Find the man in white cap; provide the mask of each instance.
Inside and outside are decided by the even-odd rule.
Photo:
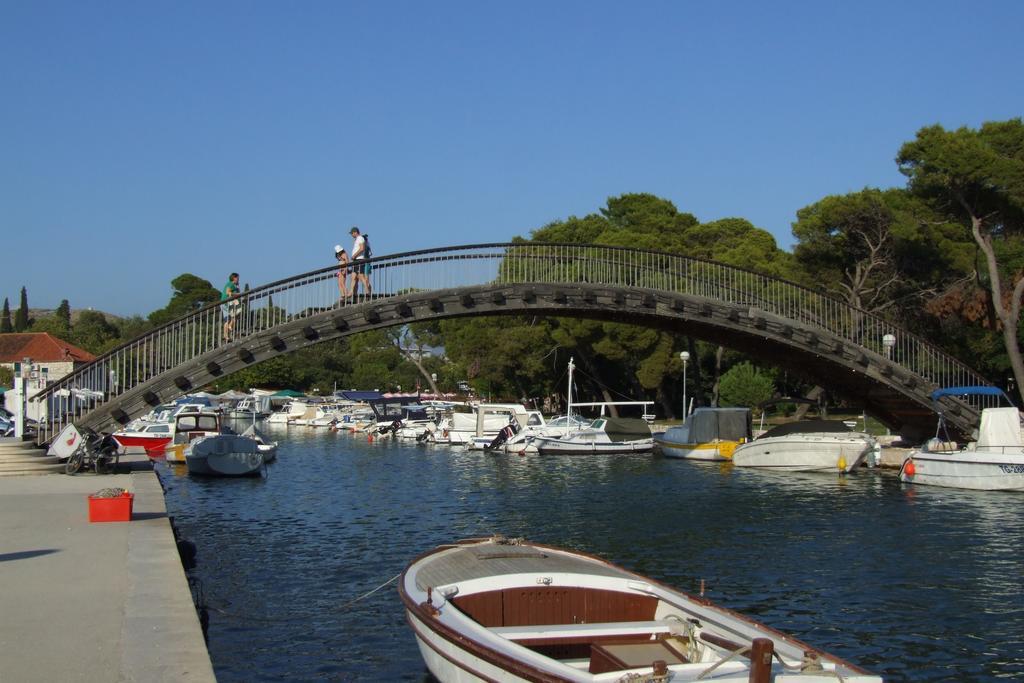
[[[350,292],[350,296],[355,297],[357,285],[361,282],[363,285],[365,295],[369,297],[371,293],[371,286],[367,275],[368,271],[368,265],[360,262],[368,259],[366,239],[362,236],[358,227],[354,226],[350,230],[350,234],[354,240],[352,256],[351,257],[353,276],[352,284]]]

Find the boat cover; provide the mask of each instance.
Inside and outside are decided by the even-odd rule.
[[[1013,407],[1007,408],[989,408],[983,410],[977,443],[977,449],[996,447],[1021,447],[1021,431],[1019,411]]]
[[[779,425],[767,431],[758,438],[759,439],[805,433],[848,433],[853,431],[841,421],[833,420],[802,420],[798,421]]]
[[[944,396],[986,395],[989,396],[1005,396],[1003,390],[997,387],[991,386],[957,386],[938,389],[932,392],[931,397],[934,401]]]
[[[751,438],[751,411],[747,408],[699,408],[686,419],[689,427],[689,443],[709,443],[719,440],[737,441]]]
[[[604,430],[611,441],[634,441],[642,439],[648,439],[652,436],[649,426],[644,420],[636,418],[621,418],[610,417],[604,418],[606,422]]]

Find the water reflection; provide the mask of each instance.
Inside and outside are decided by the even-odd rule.
[[[392,586],[361,602],[351,602],[396,575],[415,554],[455,538],[499,533],[585,550],[694,593],[704,579],[709,597],[896,680],[986,680],[1024,675],[1024,594],[1021,589],[1024,498],[1011,494],[917,489],[903,485],[892,475],[870,470],[846,476],[771,473],[646,456],[549,457],[487,454],[373,441],[343,433],[284,428],[269,430],[281,446],[266,479],[200,480],[163,468],[169,509],[185,536],[198,544],[198,573],[211,606],[210,647],[219,681],[422,679],[424,670]]]

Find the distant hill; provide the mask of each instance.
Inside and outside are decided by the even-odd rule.
[[[56,309],[47,309],[29,308],[29,318],[37,320],[52,315]],[[83,311],[96,309],[71,309],[71,320],[72,326],[78,319]],[[117,321],[123,317],[103,311],[97,311],[105,316],[108,321]],[[11,312],[12,320],[17,310],[12,308]]]

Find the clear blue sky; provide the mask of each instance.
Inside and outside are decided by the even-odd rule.
[[[827,195],[904,184],[892,158],[920,127],[938,122],[950,129],[1024,114],[1024,1],[748,2],[228,2],[0,0],[0,226],[3,248],[0,291],[16,307],[21,286],[27,286],[30,307],[51,308],[67,297],[73,307],[143,315],[166,304],[174,276],[189,271],[220,286],[233,269],[251,286],[332,264],[332,248],[355,223],[372,235],[375,254],[483,241],[505,241],[557,219],[594,212],[610,197],[628,192],[654,192],[704,221],[739,215],[772,233],[788,249],[795,211]]]

